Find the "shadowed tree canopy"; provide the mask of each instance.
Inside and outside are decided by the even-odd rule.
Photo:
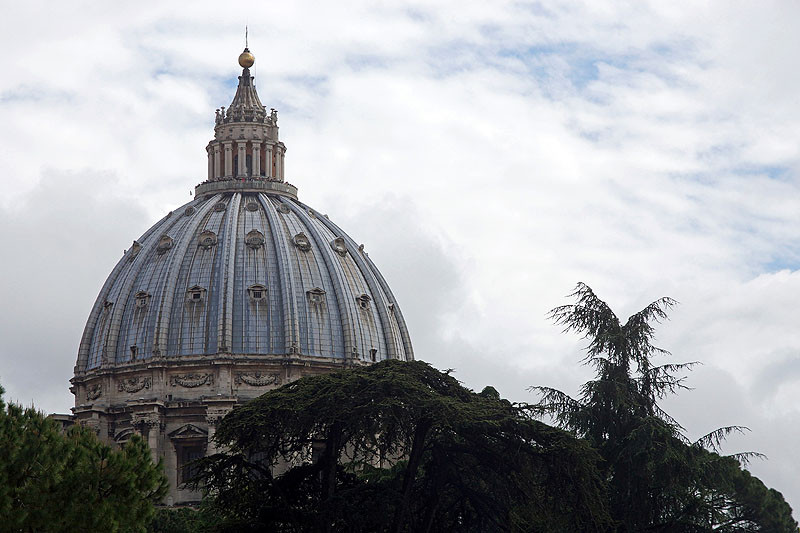
[[[604,458],[602,471],[609,488],[609,508],[619,531],[758,531],[797,532],[797,524],[792,517],[790,508],[779,492],[767,489],[759,480],[742,469],[740,463],[757,454],[742,454],[732,457],[723,457],[715,453],[726,434],[747,429],[735,426],[721,428],[692,443],[685,437],[683,428],[657,405],[659,400],[685,387],[681,373],[696,363],[654,365],[652,358],[669,353],[653,345],[654,324],[666,319],[668,310],[677,303],[669,298],[660,298],[632,316],[623,324],[604,301],[600,300],[586,284],[579,284],[571,295],[577,303],[554,308],[550,317],[565,330],[583,334],[589,341],[584,362],[594,367],[597,378],[584,384],[577,399],[548,387],[532,387],[542,395],[536,409],[542,416],[553,416],[560,426],[587,440]]]
[[[227,520],[218,530],[249,531],[590,531],[603,529],[607,522],[603,487],[596,470],[597,455],[585,443],[562,431],[531,419],[524,408],[503,400],[490,386],[478,394],[463,387],[453,377],[419,361],[405,362],[390,360],[367,367],[314,377],[304,378],[267,393],[230,413],[221,423],[214,438],[227,452],[204,459],[200,482],[206,486],[213,505]]]
[[[31,407],[26,409],[14,404],[4,405],[0,398],[0,531],[73,532],[77,531],[144,532],[153,510],[153,504],[160,501],[166,492],[166,482],[161,466],[153,463],[148,445],[139,437],[134,435],[121,449],[115,450],[100,442],[91,430],[81,427],[70,428],[64,435],[56,424]]]

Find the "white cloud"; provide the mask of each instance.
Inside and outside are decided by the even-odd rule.
[[[410,325],[417,354],[479,389],[490,383],[512,399],[529,400],[526,385],[549,384],[574,392],[588,371],[579,367],[581,340],[562,335],[544,317],[578,281],[586,281],[624,317],[664,294],[682,301],[671,321],[661,326],[661,343],[679,358],[707,362],[691,379],[698,390],[674,402],[674,414],[696,433],[731,422],[752,426],[755,432],[734,444],[767,452],[771,459],[753,470],[800,506],[799,462],[794,456],[800,339],[794,306],[800,290],[800,201],[798,159],[800,73],[795,67],[797,5],[793,3],[569,2],[535,4],[440,1],[396,4],[295,2],[272,5],[193,3],[192,8],[170,3],[107,7],[92,2],[60,4],[29,2],[6,9],[0,40],[0,164],[4,194],[0,200],[0,234],[9,258],[0,266],[5,310],[0,312],[4,347],[0,354],[0,380],[14,397],[52,411],[68,408],[67,387],[83,323],[98,289],[119,254],[148,224],[188,198],[187,191],[205,177],[205,145],[212,133],[213,109],[230,102],[244,23],[249,23],[261,101],[279,109],[289,180],[299,186],[301,199],[325,213],[366,246],[392,285]],[[39,339],[31,334],[44,323],[49,334]]]

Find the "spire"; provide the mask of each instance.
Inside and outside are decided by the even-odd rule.
[[[243,69],[234,98],[227,110],[222,107],[222,112],[217,114],[217,123],[245,122],[266,123],[274,126],[275,113],[268,113],[259,98],[255,87],[254,78],[249,71],[255,61],[255,57],[250,51],[246,42],[246,46],[238,58],[238,63]],[[247,42],[247,29],[246,31],[246,40]]]

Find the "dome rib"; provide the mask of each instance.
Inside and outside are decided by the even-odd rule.
[[[168,346],[170,325],[173,309],[176,287],[180,277],[180,270],[189,245],[197,230],[214,204],[222,198],[219,193],[203,203],[197,212],[193,215],[180,235],[180,239],[169,252],[170,256],[168,266],[166,270],[166,281],[159,306],[154,336],[153,355],[166,355]],[[178,271],[174,275],[176,263]]]
[[[223,313],[219,321],[219,329],[217,343],[217,352],[228,352],[232,350],[233,336],[232,325],[234,290],[234,283],[237,235],[235,229],[238,225],[239,207],[242,195],[235,192],[227,206],[224,237],[227,241],[224,258],[225,262],[219,274],[223,283],[220,293],[219,308]]]
[[[299,334],[297,330],[299,319],[294,294],[296,283],[294,273],[288,257],[288,251],[291,246],[285,233],[281,231],[282,225],[278,220],[278,215],[273,205],[264,194],[259,194],[258,199],[267,215],[270,231],[278,261],[279,277],[283,286],[282,292],[284,323],[284,354],[293,354],[299,347]]]
[[[138,241],[134,241],[133,245],[123,254],[123,258],[117,263],[109,276],[103,285],[99,294],[94,303],[82,335],[78,353],[75,371],[84,371],[88,365],[91,347],[91,342],[95,334],[97,323],[103,308],[103,304],[107,299],[110,292],[117,280],[126,266],[130,266],[132,254],[138,255],[143,253],[143,246],[141,243],[146,241],[147,237],[154,232],[170,218],[168,214],[146,231],[144,235]]]
[[[344,358],[352,357],[357,350],[353,325],[358,318],[354,313],[355,309],[346,298],[346,294],[350,292],[345,288],[343,275],[331,275],[336,303],[338,308],[344,347]],[[329,244],[320,234],[314,224],[305,219],[303,209],[293,202],[284,202],[298,218],[303,222],[316,246],[328,272],[333,273],[342,268],[339,262],[332,256],[334,252],[330,248]]]
[[[368,286],[374,302],[374,307],[377,311],[381,324],[380,332],[383,331],[383,340],[387,350],[387,355],[390,359],[399,357],[394,344],[389,337],[391,330],[389,317],[387,311],[389,302],[385,301],[383,293],[379,289],[375,279],[371,270],[366,264],[361,251],[357,244],[345,233],[328,219],[324,217],[318,219],[320,223],[327,227],[330,231],[344,239],[348,246],[349,252],[364,279]]]

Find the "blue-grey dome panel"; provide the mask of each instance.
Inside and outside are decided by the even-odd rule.
[[[298,201],[279,195],[234,192],[191,201],[155,224],[126,252],[105,283],[91,311],[81,343],[77,368],[81,371],[160,356],[170,357],[224,353],[251,355],[305,355],[335,359],[356,358],[373,362],[388,358],[414,359],[407,329],[387,284],[363,250],[333,223]]]

